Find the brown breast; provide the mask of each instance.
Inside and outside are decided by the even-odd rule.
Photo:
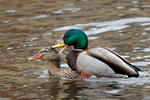
[[[57,78],[63,78],[64,77],[73,79],[74,78],[80,78],[80,74],[75,71],[72,70],[67,68],[59,68],[55,66],[50,66],[48,69],[49,75],[54,77]]]
[[[72,50],[67,54],[66,61],[67,59],[67,63],[71,69],[77,71],[77,66],[76,61],[77,63],[77,58],[81,51],[78,51]]]

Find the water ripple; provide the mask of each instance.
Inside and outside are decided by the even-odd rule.
[[[150,47],[144,48],[137,47],[133,47],[133,52],[150,52]]]
[[[143,8],[150,8],[150,5],[142,5]]]
[[[101,37],[88,37],[88,40],[92,40],[99,39]]]
[[[119,6],[115,8],[121,10],[124,9],[126,8],[124,6]]]
[[[145,26],[150,25],[150,23],[145,23],[141,24],[141,26]]]
[[[142,40],[139,41],[141,42],[145,42],[150,41],[150,38]]]
[[[13,100],[10,98],[0,98],[0,100]]]
[[[44,14],[42,15],[40,15],[27,18],[18,18],[17,20],[21,21],[26,20],[36,19],[45,18],[51,15]]]
[[[6,10],[3,12],[8,13],[16,13],[20,11],[16,10]]]
[[[74,13],[80,11],[82,9],[80,8],[66,8],[64,9],[58,10],[51,12],[57,14],[62,14],[66,12]]]
[[[115,90],[111,90],[107,91],[109,90],[103,91],[103,92],[111,94],[117,94],[123,91],[123,89],[113,89]]]
[[[38,37],[34,37],[32,38],[28,38],[23,41],[35,41],[40,39]]]
[[[40,16],[36,16],[29,18],[32,19],[36,19],[48,17],[48,15],[38,15]]]
[[[123,19],[112,21],[101,22],[97,22],[93,23],[95,22],[84,24],[77,24],[70,26],[66,26],[54,29],[53,31],[60,31],[72,29],[83,29],[90,26],[90,27],[94,27],[92,28],[91,28],[85,31],[87,35],[96,34],[102,33],[110,31],[114,31],[123,29],[128,28],[131,26],[126,24],[137,23],[146,22],[150,22],[150,17],[141,17],[139,18],[129,18]]]
[[[148,61],[141,61],[137,62],[131,63],[136,66],[144,66],[142,67],[146,66],[149,66],[150,64],[150,62]]]

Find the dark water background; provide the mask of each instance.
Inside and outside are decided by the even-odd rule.
[[[0,100],[150,100],[150,31],[150,0],[0,0]],[[120,79],[118,78],[106,78],[92,79],[78,80],[56,79],[50,78],[47,74],[46,70],[48,66],[47,63],[38,61],[33,62],[29,62],[27,58],[34,55],[40,49],[44,47],[50,46],[57,43],[61,40],[63,35],[65,31],[72,28],[83,29],[87,34],[89,38],[90,42],[89,47],[99,46],[108,48],[118,53],[132,63],[142,69],[142,71],[139,78]],[[66,51],[61,55],[62,59],[62,66],[65,66],[65,57]]]

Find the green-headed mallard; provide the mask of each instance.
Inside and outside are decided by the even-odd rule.
[[[52,76],[59,78],[63,77],[70,78],[80,78],[80,74],[75,71],[72,70],[68,68],[60,68],[60,58],[57,54],[59,53],[54,49],[50,48],[44,48],[42,49],[34,56],[27,59],[31,60],[35,60],[37,59],[46,60],[50,62],[50,67],[49,65],[48,71],[51,77]]]
[[[108,49],[99,47],[92,48],[88,48],[88,40],[87,36],[83,31],[75,29],[71,29],[67,31],[63,37],[63,42],[62,40],[59,44],[52,46],[52,48],[56,48],[63,47],[60,51],[59,54],[66,48],[69,46],[73,46],[73,49],[68,53],[66,58],[67,60],[67,62],[70,68],[78,72],[86,73],[83,75],[94,75],[98,77],[103,77],[101,76],[110,77],[122,77],[127,75],[129,77],[138,77],[139,75],[138,71],[140,70],[140,69],[134,66],[124,59],[118,54]]]

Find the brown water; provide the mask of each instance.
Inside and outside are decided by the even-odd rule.
[[[150,100],[150,38],[150,0],[0,0],[0,100],[30,100],[28,99],[37,100],[128,100]],[[87,34],[90,40],[89,47],[97,46],[106,47],[120,54],[129,61],[143,70],[140,74],[139,78],[120,79],[116,78],[105,78],[78,80],[56,79],[51,78],[47,75],[46,68],[48,67],[47,63],[41,62],[39,61],[29,62],[27,58],[34,55],[38,50],[44,47],[50,46],[57,43],[62,39],[62,36],[66,30],[70,29],[75,28],[84,30]],[[65,65],[65,57],[66,51],[61,55],[62,59],[62,64]]]

